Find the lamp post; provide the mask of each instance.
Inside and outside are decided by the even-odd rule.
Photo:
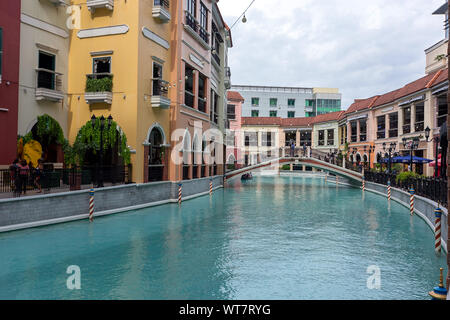
[[[407,149],[409,149],[410,153],[410,172],[412,172],[413,158],[413,151],[418,149],[419,143],[420,141],[418,137],[414,138],[408,142],[407,138],[404,138],[402,139],[404,148]]]
[[[383,151],[385,152],[387,151],[389,155],[388,166],[388,172],[390,175],[391,171],[391,164],[392,154],[395,150],[397,145],[394,141],[393,143],[390,143],[389,148],[388,148],[386,143],[383,143]]]
[[[433,142],[433,140],[436,144],[435,155],[435,166],[434,177],[437,178],[439,177],[438,170],[438,159],[439,149],[440,137],[438,136],[435,137],[430,140],[429,141],[431,130],[428,126],[425,130],[426,141],[429,142]]]
[[[369,154],[368,162],[369,164],[368,170],[372,169],[371,168],[371,153],[374,153],[375,149],[375,146],[369,146],[368,150]],[[367,146],[364,146],[364,152],[366,152],[367,148]]]
[[[106,119],[105,119],[103,115],[100,118],[100,159],[98,164],[99,166],[97,182],[97,188],[101,188],[104,187],[103,182],[103,132],[105,128],[105,120],[107,120],[107,126],[108,130],[111,126],[111,124],[113,119],[111,115]],[[94,128],[96,121],[96,119],[97,119],[94,114],[91,118],[91,121]]]

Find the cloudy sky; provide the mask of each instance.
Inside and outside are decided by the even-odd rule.
[[[444,16],[431,14],[446,1],[443,0],[256,0],[245,16],[249,19],[245,25],[241,21],[232,28],[234,47],[229,52],[229,63],[231,67],[233,84],[240,84],[311,87],[338,87],[343,95],[343,109],[347,109],[354,99],[364,98],[394,90],[424,75],[425,71],[425,59],[424,50],[444,38],[443,24]],[[250,4],[252,0],[220,0],[219,6],[226,22],[231,26],[238,17]]]

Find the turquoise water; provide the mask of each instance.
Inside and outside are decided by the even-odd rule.
[[[211,200],[209,196],[184,202],[181,208],[176,205],[167,205],[100,218],[91,223],[83,221],[0,234],[0,299],[428,299],[427,292],[437,285],[440,267],[446,267],[445,256],[437,257],[434,253],[434,236],[426,223],[417,216],[411,218],[407,209],[394,202],[389,206],[385,198],[371,193],[362,194],[361,190],[327,184],[320,179],[285,177],[257,177],[254,181],[245,183],[236,180],[229,183],[226,189],[215,192]],[[67,268],[72,265],[79,265],[81,272],[81,290],[67,290]],[[379,290],[367,288],[367,267],[376,265],[380,271],[381,286]]]

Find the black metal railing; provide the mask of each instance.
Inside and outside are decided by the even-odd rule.
[[[155,78],[157,79],[152,79],[152,92],[153,96],[162,96],[167,98],[168,94],[168,92],[169,82],[166,81],[159,78]]]
[[[205,112],[206,114],[206,99],[204,99],[200,97],[198,97],[198,110],[202,112]]]
[[[398,129],[390,129],[389,132],[389,138],[399,137],[398,136]]]
[[[126,184],[131,183],[131,165],[127,166],[106,166],[102,167],[94,166],[86,166],[74,168],[55,169],[38,171],[34,169],[29,170],[27,174],[22,176],[15,175],[8,169],[4,170],[0,170],[0,193],[11,193],[15,191],[20,194],[29,191],[36,191],[40,189],[45,192],[50,192],[54,189],[62,189],[66,188],[75,189],[81,189],[81,185],[96,185],[99,180],[113,185],[120,184]]]
[[[170,4],[169,0],[154,0],[154,6],[159,6],[163,7],[168,10],[169,8],[170,10]]]
[[[424,131],[424,123],[423,121],[421,122],[416,122],[415,127],[415,132],[420,132]]]
[[[397,176],[394,174],[379,172],[367,171],[369,172],[365,172],[365,179],[368,181],[380,184],[387,185],[389,180],[391,182],[391,186],[405,191],[409,190],[411,186],[415,189],[415,194],[437,202],[442,205],[446,206],[448,201],[447,198],[447,180],[443,179],[429,178],[410,178],[403,180],[397,180]]]
[[[194,96],[195,98],[194,94],[188,91],[185,91],[185,105],[192,108],[194,107]]]
[[[205,28],[200,25],[196,19],[189,11],[185,11],[185,21],[186,25],[187,25],[200,36],[200,38],[208,44],[209,44],[209,39],[210,35]]]
[[[405,125],[403,127],[403,134],[407,134],[411,132],[411,125],[409,124]]]
[[[221,62],[219,57],[217,53],[212,53],[212,55],[213,59],[218,63],[219,67]]]
[[[41,89],[47,89],[52,90],[61,91],[62,80],[61,79],[61,74],[52,70],[50,70],[42,68],[38,68],[36,69],[37,75],[37,88]]]
[[[148,181],[151,182],[163,181],[164,165],[160,164],[158,165],[149,165],[148,168]]]

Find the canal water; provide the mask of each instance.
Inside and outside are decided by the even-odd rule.
[[[407,209],[393,201],[389,206],[386,198],[350,187],[336,186],[321,179],[292,177],[256,177],[252,182],[230,181],[225,189],[216,191],[211,199],[208,195],[185,202],[181,205],[167,205],[95,219],[94,223],[83,221],[0,234],[0,299],[428,299],[427,292],[437,285],[439,278],[439,267],[446,267],[445,254],[438,258],[434,252],[434,235],[424,221],[417,216],[411,217]],[[66,284],[77,285],[73,273],[67,274],[68,266],[79,266],[81,290],[69,290]]]

